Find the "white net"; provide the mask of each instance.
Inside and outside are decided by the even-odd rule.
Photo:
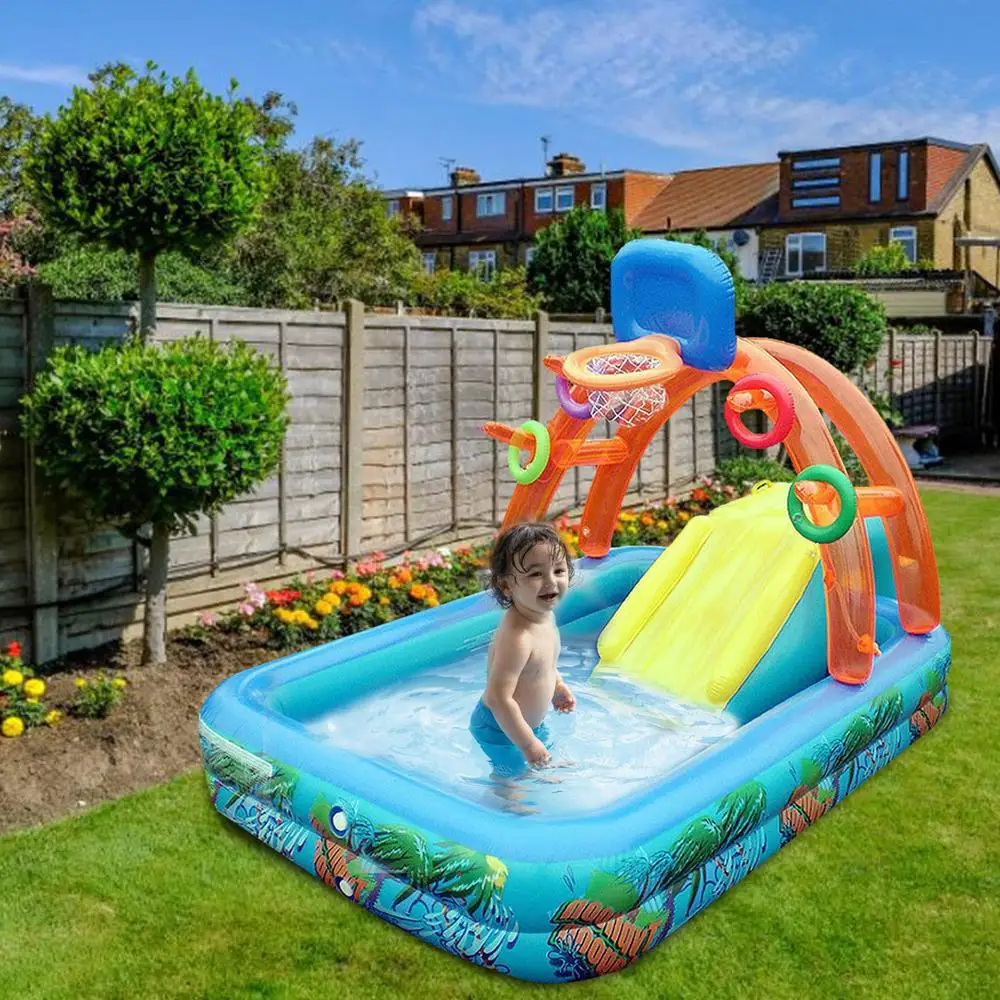
[[[644,423],[666,404],[667,396],[665,387],[655,384],[646,386],[611,391],[590,389],[588,395],[592,416],[596,419],[604,419],[628,426]],[[640,354],[611,354],[593,358],[587,362],[587,369],[595,374],[602,375],[629,374],[658,368],[662,365],[658,358]]]

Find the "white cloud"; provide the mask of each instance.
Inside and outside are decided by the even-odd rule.
[[[0,62],[0,80],[48,84],[66,86],[87,84],[87,75],[85,71],[77,67],[62,65],[36,66],[32,67]]]
[[[488,4],[488,0],[426,0],[414,15],[414,29],[445,85],[478,102],[553,109],[670,147],[705,152],[704,161],[772,159],[778,150],[934,134],[971,142],[1000,138],[1000,107],[976,109],[969,104],[976,87],[932,66],[913,66],[905,73],[891,73],[882,58],[866,58],[865,52],[830,53],[805,29],[776,30],[758,10],[753,24],[729,14],[719,0],[643,0],[625,5],[618,0],[546,1],[529,6]]]

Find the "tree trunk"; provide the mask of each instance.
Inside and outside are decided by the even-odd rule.
[[[140,336],[144,343],[149,340],[155,332],[156,324],[156,315],[157,293],[155,266],[156,254],[140,254],[139,263],[140,317]]]
[[[153,526],[149,560],[145,609],[144,631],[143,664],[158,664],[166,661],[165,641],[166,637],[166,585],[167,581],[170,531],[167,523],[155,522]]]

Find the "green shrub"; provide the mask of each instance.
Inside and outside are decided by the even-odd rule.
[[[432,274],[418,273],[412,281],[409,300],[411,306],[446,315],[474,315],[478,317],[523,319],[530,318],[540,308],[541,296],[532,294],[527,290],[524,268],[509,268],[496,272],[491,280],[485,282],[475,273],[452,270],[439,270]]]
[[[813,352],[847,374],[875,358],[886,334],[886,319],[884,306],[863,290],[845,285],[815,282],[770,283],[750,295],[738,320],[738,331],[743,337],[769,338],[796,344]]]
[[[795,473],[789,466],[771,459],[748,456],[738,456],[718,462],[716,470],[716,477],[722,484],[744,489],[759,481],[784,482],[794,480]]]
[[[857,262],[854,269],[859,276],[870,276],[891,275],[913,270],[914,266],[909,260],[902,245],[897,242],[891,242],[887,245],[879,245],[871,247]]]
[[[34,442],[38,467],[62,505],[74,505],[83,519],[92,523],[112,523],[150,548],[146,617],[147,662],[165,660],[165,587],[170,535],[182,528],[192,532],[197,514],[210,514],[265,480],[277,465],[287,423],[285,408],[288,397],[285,377],[268,358],[240,341],[224,344],[196,337],[159,346],[133,338],[92,352],[76,344],[56,348],[30,394],[23,399],[22,424],[26,438]],[[144,525],[151,525],[151,536],[143,534]]]
[[[138,301],[140,296],[138,274],[133,257],[120,250],[111,250],[97,246],[82,246],[70,250],[37,267],[38,279],[52,286],[54,296],[59,299],[78,299],[100,301]],[[244,290],[217,273],[194,263],[178,252],[167,252],[160,255],[157,262],[157,292],[159,301],[227,305],[250,305],[250,297]]]

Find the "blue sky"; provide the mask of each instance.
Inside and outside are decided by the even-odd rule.
[[[590,168],[670,170],[772,159],[778,150],[932,135],[968,142],[987,141],[1000,148],[1000,17],[994,0],[841,0],[834,4],[748,0],[342,0],[269,0],[173,0],[172,4],[47,0],[12,4],[0,43],[0,91],[44,111],[54,111],[86,73],[103,62],[155,60],[171,73],[193,66],[206,86],[221,91],[234,76],[245,94],[280,90],[299,105],[297,135],[303,142],[315,134],[361,139],[368,173],[383,187],[422,187],[445,182],[441,156],[475,168],[487,179],[539,175],[542,162],[540,135],[551,136],[551,148],[579,155]]]

